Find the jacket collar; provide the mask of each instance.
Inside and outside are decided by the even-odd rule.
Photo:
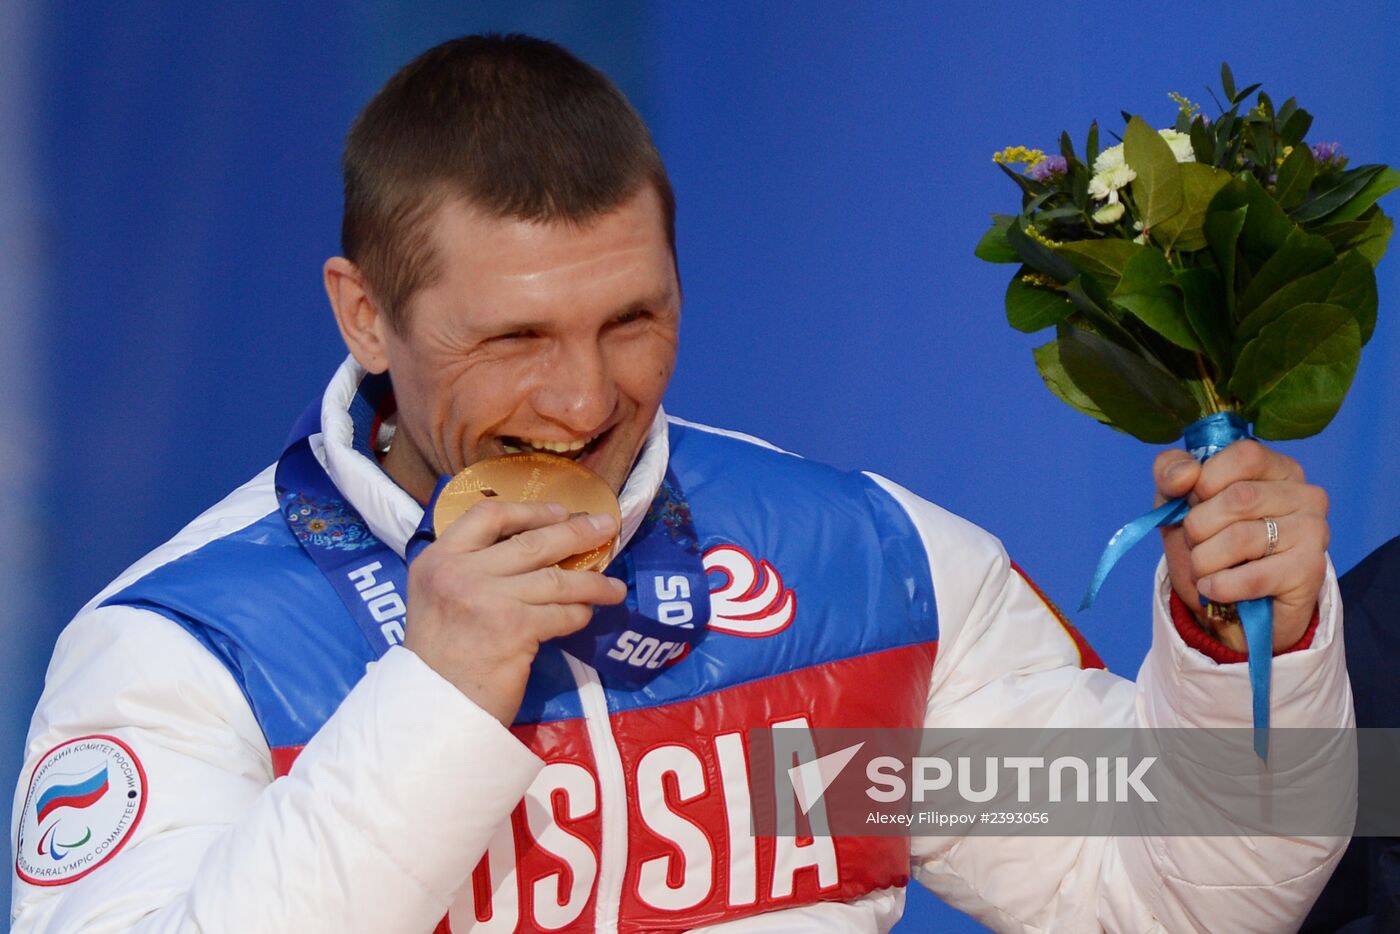
[[[370,439],[356,437],[356,420],[351,414],[361,382],[369,374],[349,356],[336,373],[323,395],[321,414],[321,460],[333,483],[365,520],[374,535],[401,555],[423,517],[423,507],[389,477],[368,452]],[[640,525],[660,485],[667,467],[669,452],[665,413],[659,407],[643,448],[619,498],[622,517],[620,546],[624,548]]]

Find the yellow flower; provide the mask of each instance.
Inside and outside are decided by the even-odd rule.
[[[1200,106],[1196,104],[1184,96],[1176,92],[1169,92],[1168,97],[1178,104],[1179,110],[1190,118],[1194,117],[1196,113],[1200,111]]]
[[[1031,149],[1021,146],[1005,147],[1001,152],[993,153],[992,160],[998,164],[1019,164],[1023,163],[1028,167],[1034,166],[1045,159],[1046,155],[1043,151],[1036,149]]]
[[[1025,232],[1030,238],[1048,247],[1052,247],[1061,246],[1060,242],[1048,238],[1033,225],[1027,225]]]
[[[1021,275],[1021,281],[1030,285],[1052,288],[1056,288],[1058,285],[1053,279],[1039,272],[1028,272]]]

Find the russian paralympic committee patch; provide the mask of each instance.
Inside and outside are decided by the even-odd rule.
[[[58,885],[81,878],[117,854],[138,824],[146,806],[146,778],[138,758],[128,746],[112,736],[95,735],[67,741],[43,755],[33,773],[22,812],[16,848],[16,872],[23,881],[39,885]]]

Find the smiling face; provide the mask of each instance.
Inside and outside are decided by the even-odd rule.
[[[398,406],[397,431],[383,467],[416,499],[426,503],[440,474],[453,474],[478,460],[516,450],[547,450],[584,463],[619,492],[644,442],[674,367],[680,311],[679,285],[658,195],[647,185],[620,206],[581,225],[492,217],[459,199],[441,206],[431,224],[439,277],[413,295],[402,332],[396,331],[364,295],[357,301],[358,278],[348,260],[327,263],[327,287],[348,345],[359,362],[372,372],[390,372]]]

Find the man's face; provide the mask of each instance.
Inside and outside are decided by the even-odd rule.
[[[440,474],[453,474],[478,460],[517,450],[547,450],[584,463],[619,492],[644,441],[674,367],[680,311],[679,287],[658,196],[648,185],[621,206],[583,225],[490,217],[460,199],[444,205],[433,220],[433,240],[442,272],[434,284],[415,293],[402,334],[384,327],[384,348],[398,404],[397,432],[384,466],[407,491],[426,502]]]

